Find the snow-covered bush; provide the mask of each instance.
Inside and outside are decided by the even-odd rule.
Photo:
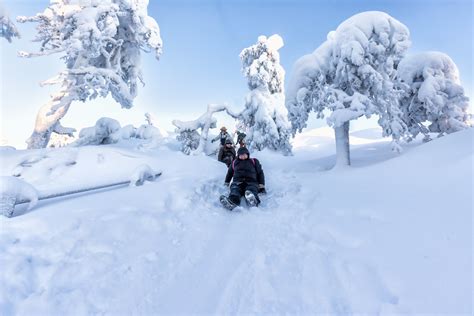
[[[52,132],[54,133],[51,133],[50,139],[47,147],[57,148],[64,147],[74,142],[75,138],[65,134],[59,134]]]
[[[105,117],[99,119],[93,127],[87,127],[82,129],[79,134],[79,139],[72,143],[71,146],[101,145],[115,143],[122,137],[119,134],[121,130],[120,122],[110,118]],[[126,132],[130,132],[128,126]]]
[[[154,146],[158,145],[163,137],[160,131],[157,127],[148,124],[144,124],[137,128],[130,124],[123,127],[121,127],[119,122],[110,118],[105,117],[100,119],[96,122],[95,126],[83,128],[79,134],[79,139],[72,143],[71,146],[102,145],[116,143],[120,141],[134,139],[148,140],[148,145]]]
[[[339,25],[337,29],[329,33],[326,41],[311,54],[302,57],[296,62],[287,95],[286,105],[288,109],[293,133],[300,132],[306,125],[309,112],[314,111],[318,118],[324,118],[324,110],[329,110],[328,124],[334,127],[336,136],[337,164],[350,165],[349,147],[349,122],[363,116],[369,117],[374,114],[379,117],[378,123],[383,129],[383,136],[391,136],[394,140],[394,148],[399,149],[398,142],[406,130],[398,104],[401,92],[395,81],[397,67],[410,45],[409,34],[407,27],[386,13],[373,11],[356,14]]]
[[[112,142],[117,142],[121,140],[125,140],[133,138],[137,136],[137,128],[130,124],[121,128],[115,132],[110,135],[109,138],[114,141]]]
[[[162,138],[163,137],[168,137],[169,135],[167,131],[161,128],[160,127],[157,123],[157,121],[156,117],[152,114],[147,112],[146,114],[145,112],[145,119],[148,124],[158,129],[158,131]]]
[[[185,128],[181,129],[182,128],[177,128],[176,130],[178,134],[177,134],[176,138],[181,144],[181,151],[187,155],[189,155],[196,150],[199,146],[200,141],[201,137],[197,130],[190,130]]]
[[[398,67],[398,77],[405,86],[405,93],[400,102],[404,120],[408,127],[409,139],[415,137],[420,133],[425,134],[425,141],[430,139],[429,132],[439,133],[439,137],[445,133],[452,133],[468,127],[468,116],[467,109],[469,104],[463,88],[460,84],[458,68],[449,56],[440,52],[424,52],[404,57]],[[428,128],[422,123],[429,123]]]
[[[72,102],[104,97],[110,95],[125,108],[131,108],[137,93],[138,82],[142,80],[140,65],[140,55],[142,50],[154,52],[157,58],[161,55],[162,45],[158,24],[147,12],[148,0],[94,0],[88,1],[66,0],[53,0],[44,12],[31,17],[18,17],[18,22],[38,22],[36,40],[42,44],[39,53],[20,52],[20,56],[25,57],[43,56],[58,53],[65,62],[66,69],[53,78],[42,84],[60,84],[60,92],[53,95],[51,100],[39,110],[34,130],[27,142],[29,148],[41,148],[46,146],[52,132],[60,134],[71,134],[76,130],[60,126],[60,121],[67,112]]]
[[[38,193],[36,189],[30,184],[22,180],[15,177],[9,176],[0,176],[0,214],[1,214],[7,217],[11,217],[14,211],[14,207],[17,203],[25,201],[29,201],[29,205],[28,209],[30,209],[36,205],[38,201]]]
[[[291,133],[291,127],[287,117],[288,113],[284,103],[284,70],[280,64],[279,55],[278,51],[283,45],[283,41],[281,37],[275,34],[268,38],[265,36],[260,36],[257,43],[243,50],[240,55],[243,73],[247,79],[250,91],[245,100],[245,108],[239,116],[240,126],[244,128],[247,135],[246,140],[250,150],[255,149],[260,150],[267,148],[289,154],[291,153],[291,146],[289,140]]]
[[[188,155],[192,153],[197,155],[206,152],[206,147],[208,143],[209,129],[216,127],[217,120],[213,116],[215,113],[225,111],[230,116],[237,119],[240,115],[233,112],[225,105],[221,105],[209,104],[206,112],[197,119],[196,120],[188,121],[173,120],[172,124],[176,127],[177,139],[181,144],[181,148],[182,152]],[[197,131],[200,130],[200,133]]]
[[[154,126],[150,125],[142,124],[137,130],[135,138],[145,139],[162,138],[163,136],[160,130]]]
[[[0,37],[4,37],[7,41],[11,43],[13,38],[16,37],[20,38],[20,35],[13,21],[10,19],[1,3],[0,4]]]

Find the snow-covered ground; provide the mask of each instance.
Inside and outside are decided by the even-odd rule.
[[[411,143],[400,156],[390,151],[390,142],[377,137],[381,131],[367,130],[351,134],[353,167],[331,170],[335,160],[332,130],[325,128],[301,133],[295,141],[294,157],[286,157],[268,152],[257,153],[266,174],[268,195],[259,208],[248,209],[240,206],[235,213],[220,208],[218,197],[227,190],[224,186],[225,165],[208,156],[186,156],[179,152],[177,144],[170,141],[153,150],[141,146],[139,141],[112,145],[29,151],[1,150],[0,155],[0,176],[16,175],[34,185],[40,193],[51,192],[129,178],[134,169],[144,163],[164,173],[161,177],[140,187],[128,187],[72,197],[41,201],[31,210],[19,205],[13,218],[0,217],[0,315],[129,314],[143,315],[164,314],[366,314],[471,314],[473,310],[472,265],[473,241],[473,128],[425,143]]]

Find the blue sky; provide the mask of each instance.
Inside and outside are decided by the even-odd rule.
[[[112,99],[101,99],[85,103],[74,103],[63,121],[63,125],[79,128],[93,125],[98,118],[106,116],[118,119],[123,124],[142,124],[145,112],[152,112],[164,128],[172,130],[171,120],[177,118],[183,120],[192,119],[204,112],[207,104],[226,102],[238,109],[242,106],[247,89],[246,82],[240,71],[239,53],[242,49],[255,43],[259,35],[271,35],[277,33],[283,37],[285,45],[280,51],[281,61],[289,80],[292,65],[299,57],[316,49],[325,39],[328,32],[335,29],[342,21],[359,12],[373,10],[384,11],[403,23],[410,29],[412,44],[410,53],[431,50],[447,53],[458,66],[466,93],[471,97],[473,88],[473,6],[471,0],[413,0],[357,1],[263,0],[150,0],[149,14],[155,18],[160,26],[164,45],[164,52],[159,62],[148,54],[143,54],[143,69],[146,85],[140,89],[133,108],[129,110],[122,109]],[[34,125],[37,110],[54,91],[54,87],[40,87],[38,83],[51,77],[63,67],[57,55],[31,59],[21,59],[15,56],[18,50],[36,50],[38,46],[30,41],[34,36],[34,23],[18,25],[23,37],[11,44],[1,40],[1,130],[0,141],[22,148]],[[4,5],[11,16],[32,15],[43,10],[50,1],[44,0],[3,0]],[[313,120],[311,126],[323,125],[324,121]]]

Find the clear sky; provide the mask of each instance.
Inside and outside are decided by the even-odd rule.
[[[373,10],[384,11],[403,23],[410,29],[412,44],[410,53],[431,50],[447,53],[459,67],[462,83],[469,97],[473,96],[473,5],[471,0],[386,0],[378,1],[360,0],[356,1],[278,0],[150,0],[149,13],[160,25],[164,45],[162,58],[158,61],[149,54],[143,54],[143,69],[146,85],[140,89],[133,108],[129,110],[123,109],[110,98],[84,103],[74,103],[62,123],[79,129],[93,125],[98,118],[106,116],[118,119],[121,123],[138,125],[144,122],[144,112],[152,112],[165,129],[172,130],[171,119],[189,120],[195,118],[205,111],[207,104],[227,102],[236,109],[242,107],[247,88],[245,80],[240,71],[239,53],[242,49],[255,43],[259,35],[281,34],[286,44],[280,51],[281,62],[289,80],[293,63],[302,55],[312,52],[325,40],[328,32],[335,29],[342,21],[359,12]],[[38,108],[47,101],[55,87],[40,87],[38,83],[53,76],[63,67],[58,55],[23,60],[15,55],[18,50],[38,50],[38,44],[32,42],[35,23],[17,25],[23,37],[11,44],[1,39],[1,126],[0,143],[25,148],[24,142],[31,133]],[[31,15],[44,10],[49,0],[4,0],[3,4],[11,16]],[[321,125],[326,122],[313,120],[311,126]]]

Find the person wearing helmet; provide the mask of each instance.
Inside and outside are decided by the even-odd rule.
[[[229,196],[222,195],[220,198],[220,202],[227,208],[231,210],[240,204],[241,197],[244,196],[249,206],[258,206],[260,202],[258,195],[258,193],[265,193],[265,179],[262,167],[258,159],[250,158],[250,154],[246,146],[238,149],[236,158],[229,167],[225,180],[225,185],[230,187],[230,192]],[[233,179],[232,184],[229,183]]]
[[[211,140],[212,143],[218,140],[220,140],[220,143],[221,147],[225,145],[225,142],[227,138],[231,138],[231,137],[227,132],[227,130],[225,126],[221,127],[219,135],[215,137],[215,138]]]
[[[232,162],[235,158],[236,157],[236,153],[233,145],[233,141],[229,138],[228,137],[225,141],[225,145],[220,148],[218,156],[218,161],[225,163],[228,168]]]

